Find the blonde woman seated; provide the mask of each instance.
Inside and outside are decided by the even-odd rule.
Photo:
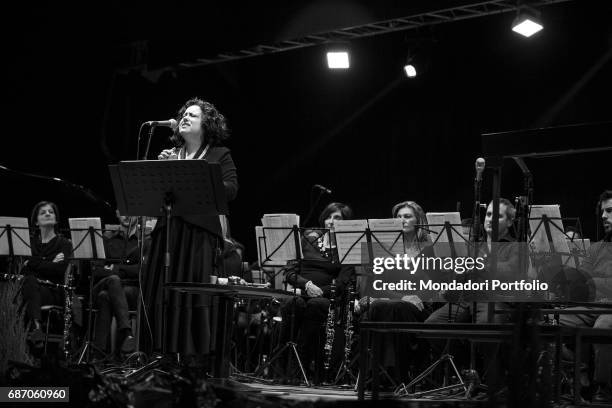
[[[367,297],[361,299],[358,308],[361,312],[367,312],[363,318],[374,321],[424,322],[430,313],[429,309],[416,295],[407,295],[400,298],[393,298],[396,294],[389,292],[379,291],[380,297],[375,298]],[[403,252],[411,257],[415,257],[429,248],[430,240],[426,229],[419,227],[427,224],[425,214],[420,205],[413,201],[405,201],[395,205],[392,210],[392,217],[402,219],[403,227]],[[405,334],[391,334],[384,340],[383,355],[380,363],[385,367],[397,369],[396,376],[405,377],[405,371],[408,367],[409,355],[418,346]],[[389,277],[390,281],[400,280],[402,276]],[[405,274],[405,271],[393,271],[392,274]],[[410,343],[414,343],[409,347],[405,346]]]

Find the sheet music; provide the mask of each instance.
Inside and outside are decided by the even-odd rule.
[[[265,258],[266,250],[266,242],[265,242],[263,226],[255,226],[255,233],[257,249],[258,261],[259,266],[261,267],[263,262]]]
[[[101,235],[101,222],[100,218],[69,218],[69,224],[71,232],[72,244],[74,248],[74,253],[73,257],[79,259],[94,259],[94,254],[90,235],[87,229],[92,227],[96,230],[94,234],[94,240],[97,257],[96,259],[106,259],[105,255],[103,239]]]
[[[582,259],[587,256],[590,245],[590,239],[577,239],[571,240],[566,238],[566,242],[567,242],[570,253],[572,253],[572,256],[562,256],[562,260],[563,264],[575,267],[580,265]]]
[[[31,256],[29,225],[27,218],[13,217],[0,217],[0,255],[4,256],[9,255],[9,244],[6,229],[6,225],[11,225],[11,229],[13,249],[13,254],[16,256]]]
[[[372,243],[374,247],[376,247],[381,244],[385,247],[380,249],[384,251],[385,249],[392,253],[380,256],[389,256],[397,254],[404,254],[403,229],[403,221],[399,218],[390,218],[388,219],[369,219],[368,221],[369,227],[373,234]],[[385,232],[379,232],[381,231],[387,231]]]
[[[111,236],[116,232],[121,230],[121,225],[119,224],[105,224],[104,228],[103,235],[106,236],[110,237]]]
[[[551,253],[551,252],[568,254],[570,252],[562,221],[561,219],[560,207],[557,203],[553,205],[534,205],[530,206],[530,220],[529,218],[530,230],[536,235],[532,235],[530,247],[537,253]],[[542,220],[542,215],[546,215],[549,219],[550,232],[552,243],[554,247],[554,252],[548,239],[545,226]],[[562,255],[562,263],[571,267],[576,267],[573,257]]]
[[[463,235],[463,229],[459,212],[447,212],[443,213],[425,213],[429,226],[431,242],[435,242],[434,249],[436,256],[443,257],[451,256],[450,245],[446,245],[450,242],[448,234],[445,230],[444,224],[448,221],[451,225],[451,235],[457,256],[468,256],[468,246]]]
[[[589,249],[591,244],[590,239],[579,239],[575,238],[572,240],[566,238],[567,243],[569,248],[572,253],[576,251],[580,253],[581,254],[585,255]]]
[[[368,226],[368,222],[365,218],[361,220],[342,220],[334,221],[334,228],[339,260],[344,264],[355,265],[362,264],[362,243],[368,242],[364,233],[364,231]]]
[[[266,243],[268,260],[265,264],[278,264],[283,265],[289,260],[293,260],[297,259],[295,240],[291,229],[295,226],[299,226],[299,216],[296,214],[265,214],[262,219],[262,225]],[[282,229],[268,229],[270,228],[284,228]],[[301,255],[301,247],[300,249],[300,257]]]

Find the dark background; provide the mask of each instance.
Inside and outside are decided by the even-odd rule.
[[[21,27],[5,32],[3,97],[6,115],[0,164],[16,171],[60,178],[83,186],[115,205],[107,165],[136,157],[137,132],[142,121],[170,119],[187,98],[198,95],[214,103],[227,117],[233,134],[228,143],[238,168],[240,192],[230,207],[233,235],[247,246],[250,261],[254,258],[254,228],[264,213],[291,212],[307,215],[312,184],[319,183],[333,190],[333,196],[323,198],[321,205],[332,200],[350,203],[359,218],[389,217],[391,207],[399,201],[416,200],[427,211],[454,211],[459,201],[463,218],[471,216],[475,159],[481,155],[481,133],[611,120],[612,5],[605,1],[572,1],[542,8],[545,29],[528,40],[509,30],[514,14],[508,13],[356,40],[351,43],[351,70],[336,73],[326,68],[323,46],[194,68],[179,68],[179,63],[261,43],[437,9],[461,3],[457,1],[297,2],[240,3],[231,2],[151,6],[144,3],[92,5],[82,10],[57,5],[40,7],[28,4],[4,11],[4,22],[19,21]],[[564,216],[581,218],[586,237],[596,238],[595,203],[601,190],[612,187],[610,179],[610,152],[526,161],[535,176],[535,203],[560,203]],[[58,183],[35,179],[0,169],[3,197],[1,215],[28,216],[34,204],[43,199],[57,201],[64,222],[69,216],[101,216],[108,222],[113,221],[110,209],[90,198]],[[502,195],[511,199],[522,193],[522,178],[515,163],[507,162],[504,168]],[[415,80],[404,78],[402,70],[408,51],[416,52],[419,74]],[[169,130],[160,128],[155,133],[150,157],[169,146]],[[486,171],[483,200],[490,199],[491,177]]]

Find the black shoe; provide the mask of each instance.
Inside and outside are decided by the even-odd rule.
[[[612,393],[610,389],[610,387],[604,387],[600,386],[597,391],[593,396],[592,399],[592,403],[603,404],[612,404]]]
[[[136,342],[135,338],[132,333],[131,329],[121,329],[120,334],[118,341],[118,345],[119,345],[118,349],[122,353],[128,354],[134,352],[136,349]]]
[[[40,328],[34,328],[30,333],[30,341],[35,349],[42,349],[44,345],[45,338],[45,334],[43,332]]]

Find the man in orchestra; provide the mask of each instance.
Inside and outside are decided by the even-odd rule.
[[[496,276],[500,279],[509,279],[515,274],[518,263],[518,247],[514,245],[515,239],[513,235],[513,225],[516,213],[515,206],[508,200],[501,197],[499,209],[499,221],[497,255],[497,272]],[[427,318],[426,323],[450,323],[454,322],[467,323],[474,321],[478,323],[487,323],[489,319],[489,304],[485,302],[476,302],[474,311],[474,303],[459,302],[457,303],[448,303],[434,312]],[[489,344],[481,343],[480,350],[484,356],[485,366],[485,374],[489,373],[488,379],[489,386],[496,390],[502,385],[500,381],[502,376],[501,370],[502,366],[498,361],[498,346],[493,343]],[[481,246],[481,254],[488,255],[493,243],[492,238],[493,203],[492,201],[487,208],[484,224],[484,229],[486,233],[486,245]],[[508,315],[496,313],[492,318],[493,323],[504,323],[508,321]],[[443,342],[431,342],[432,346],[437,353],[442,353]],[[495,309],[506,309],[508,304],[502,303],[495,303]]]
[[[134,217],[123,216],[117,211],[117,217],[120,223],[117,231],[107,232],[105,239],[105,251],[110,261],[105,264],[94,265],[94,278],[96,282],[94,286],[94,303],[98,311],[95,328],[94,343],[101,351],[106,349],[112,318],[116,317],[118,333],[115,350],[116,356],[134,351],[135,342],[128,316],[128,310],[136,309],[138,294],[138,273],[140,256],[138,242],[138,220]]]
[[[506,279],[510,277],[515,273],[518,257],[518,251],[515,245],[509,245],[506,243],[512,243],[516,240],[512,234],[514,220],[516,212],[515,208],[511,202],[504,198],[500,199],[499,217],[498,242],[507,244],[498,246],[497,261],[497,276],[502,279]],[[428,323],[449,323],[449,308],[450,310],[450,322],[468,322],[472,321],[472,313],[476,313],[476,322],[485,323],[488,321],[488,307],[487,303],[478,303],[475,311],[471,310],[472,305],[464,302],[460,303],[449,303],[432,313],[426,321]],[[486,233],[487,240],[486,250],[483,245],[482,251],[486,254],[490,251],[492,242],[492,227],[493,203],[491,202],[487,209],[484,225],[484,229]],[[492,319],[496,322],[503,322],[504,318],[498,314]]]
[[[597,206],[597,213],[601,220],[604,231],[604,238],[600,241],[592,244],[585,259],[580,267],[581,271],[591,277],[595,285],[597,302],[612,304],[612,190],[606,190],[600,196]],[[612,403],[612,390],[611,386],[612,370],[612,344],[593,344],[595,356],[594,361],[594,380],[597,384],[597,390],[592,399],[592,403]],[[560,324],[565,326],[580,327],[590,327],[604,329],[612,329],[612,314],[593,315],[589,314],[563,314],[560,318]],[[588,352],[588,349],[584,349],[576,352]]]

